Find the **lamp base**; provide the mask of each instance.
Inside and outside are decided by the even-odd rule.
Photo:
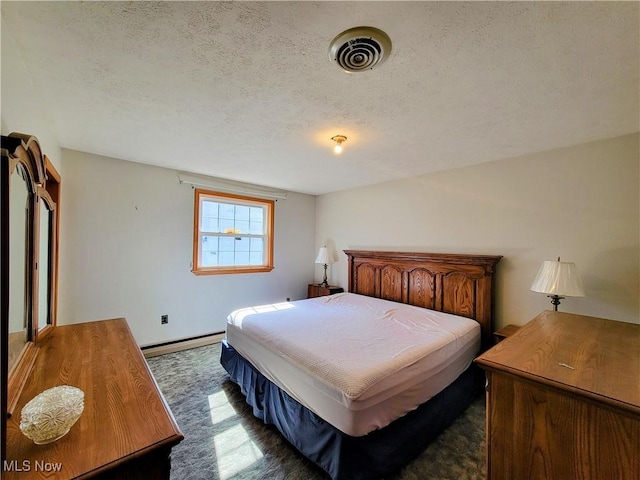
[[[324,264],[324,275],[322,283],[319,285],[326,288],[330,287],[329,286],[327,279],[327,264]]]
[[[554,311],[558,311],[558,305],[561,303],[560,300],[566,298],[561,296],[555,295],[548,295],[549,298],[551,298],[551,302],[554,306]]]

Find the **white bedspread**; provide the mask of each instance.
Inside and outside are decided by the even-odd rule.
[[[353,436],[360,436],[384,426],[425,402],[451,383],[467,368],[480,348],[480,328],[478,323],[471,319],[351,293],[344,293],[300,301],[237,310],[228,316],[227,341],[268,378],[305,406],[342,431]]]

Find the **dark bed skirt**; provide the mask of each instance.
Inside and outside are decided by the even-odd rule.
[[[265,423],[274,425],[295,448],[329,474],[333,480],[377,480],[399,469],[420,454],[478,395],[482,388],[482,374],[474,363],[448,387],[423,405],[382,429],[374,431],[362,437],[353,437],[345,434],[328,423],[292,398],[260,373],[223,339],[221,351],[221,364],[229,374],[232,381],[238,384],[247,401],[253,408],[254,415]]]

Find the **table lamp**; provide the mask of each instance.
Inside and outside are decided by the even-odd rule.
[[[531,291],[547,294],[554,306],[554,311],[557,311],[560,300],[566,297],[584,297],[585,295],[581,279],[576,267],[574,263],[560,261],[560,256],[556,261],[544,261],[531,287]]]

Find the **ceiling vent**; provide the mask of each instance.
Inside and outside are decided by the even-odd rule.
[[[387,58],[391,52],[391,41],[386,33],[376,28],[367,26],[352,28],[341,33],[336,36],[331,43],[329,53],[331,61],[337,64],[340,68],[349,73],[360,72],[370,70],[383,63]]]

